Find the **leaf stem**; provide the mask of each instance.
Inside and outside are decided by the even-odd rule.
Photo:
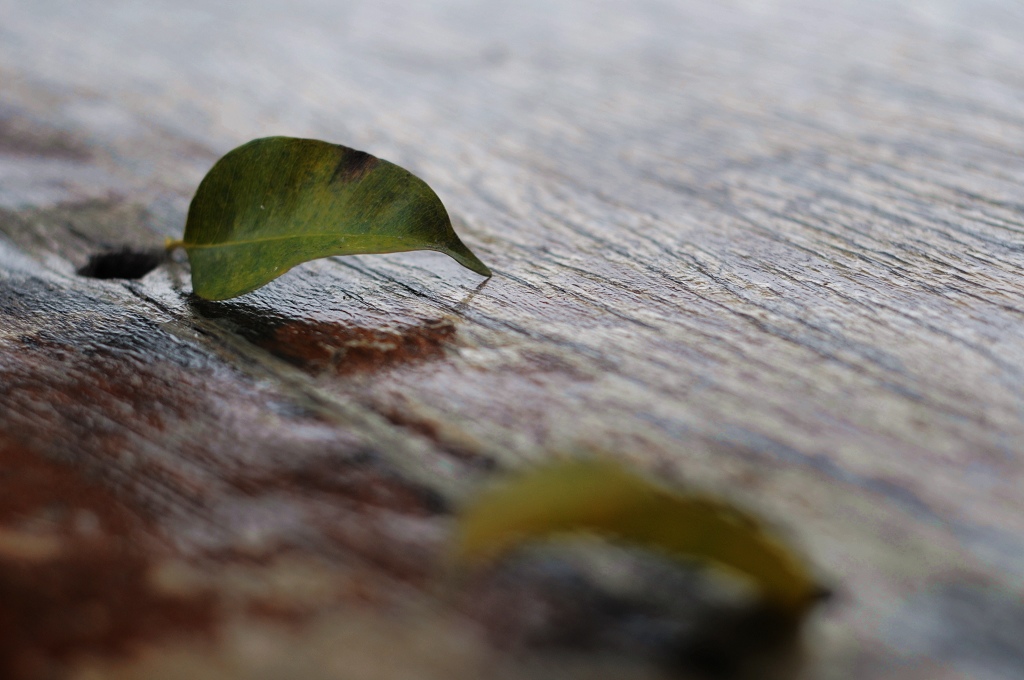
[[[165,249],[169,252],[174,250],[180,247],[184,247],[184,241],[179,239],[179,240],[172,239],[166,236],[164,246],[165,244]]]

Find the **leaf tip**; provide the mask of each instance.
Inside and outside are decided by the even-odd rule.
[[[463,266],[480,275],[489,278],[493,276],[492,270],[485,264],[460,241],[456,240],[456,242],[451,244],[443,251]]]

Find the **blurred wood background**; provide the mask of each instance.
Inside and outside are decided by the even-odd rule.
[[[778,525],[839,594],[807,627],[808,677],[920,680],[1024,678],[1024,6],[1010,0],[827,0],[430,2],[0,0],[0,669],[12,678],[497,678],[496,652],[432,606],[431,568],[451,524],[447,509],[493,471],[581,452],[606,451],[663,477],[736,499]],[[362,149],[411,169],[438,191],[464,240],[497,274],[486,283],[441,255],[426,253],[325,259],[302,266],[258,292],[218,305],[191,299],[186,262],[167,263],[138,280],[100,280],[76,275],[92,254],[126,247],[151,249],[180,234],[192,192],[216,158],[242,142],[271,134],[315,137]]]

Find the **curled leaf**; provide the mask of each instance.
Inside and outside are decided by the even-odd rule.
[[[479,274],[490,277],[490,270],[460,241],[438,196],[421,180],[400,167],[360,151],[322,141],[271,136],[249,142],[220,158],[202,181],[190,205],[184,239],[173,244],[185,248],[191,262],[194,293],[206,299],[221,300],[241,295],[264,285],[296,265],[317,258],[338,255],[398,252],[425,249],[442,252]]]
[[[610,461],[572,461],[552,464],[519,476],[482,494],[461,516],[455,558],[462,563],[477,563],[498,558],[525,542],[585,531],[660,552],[679,559],[703,561],[752,581],[768,601],[799,617],[822,593],[802,562],[752,517],[719,499],[677,493],[651,482]]]

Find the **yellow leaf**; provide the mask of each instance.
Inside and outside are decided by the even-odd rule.
[[[802,616],[822,592],[803,563],[753,517],[721,499],[679,493],[655,484],[612,461],[578,460],[551,464],[520,475],[482,494],[461,516],[455,552],[456,561],[472,565],[501,557],[525,542],[575,533],[590,533],[661,552],[677,559],[702,561],[750,580],[767,600],[796,616]]]

